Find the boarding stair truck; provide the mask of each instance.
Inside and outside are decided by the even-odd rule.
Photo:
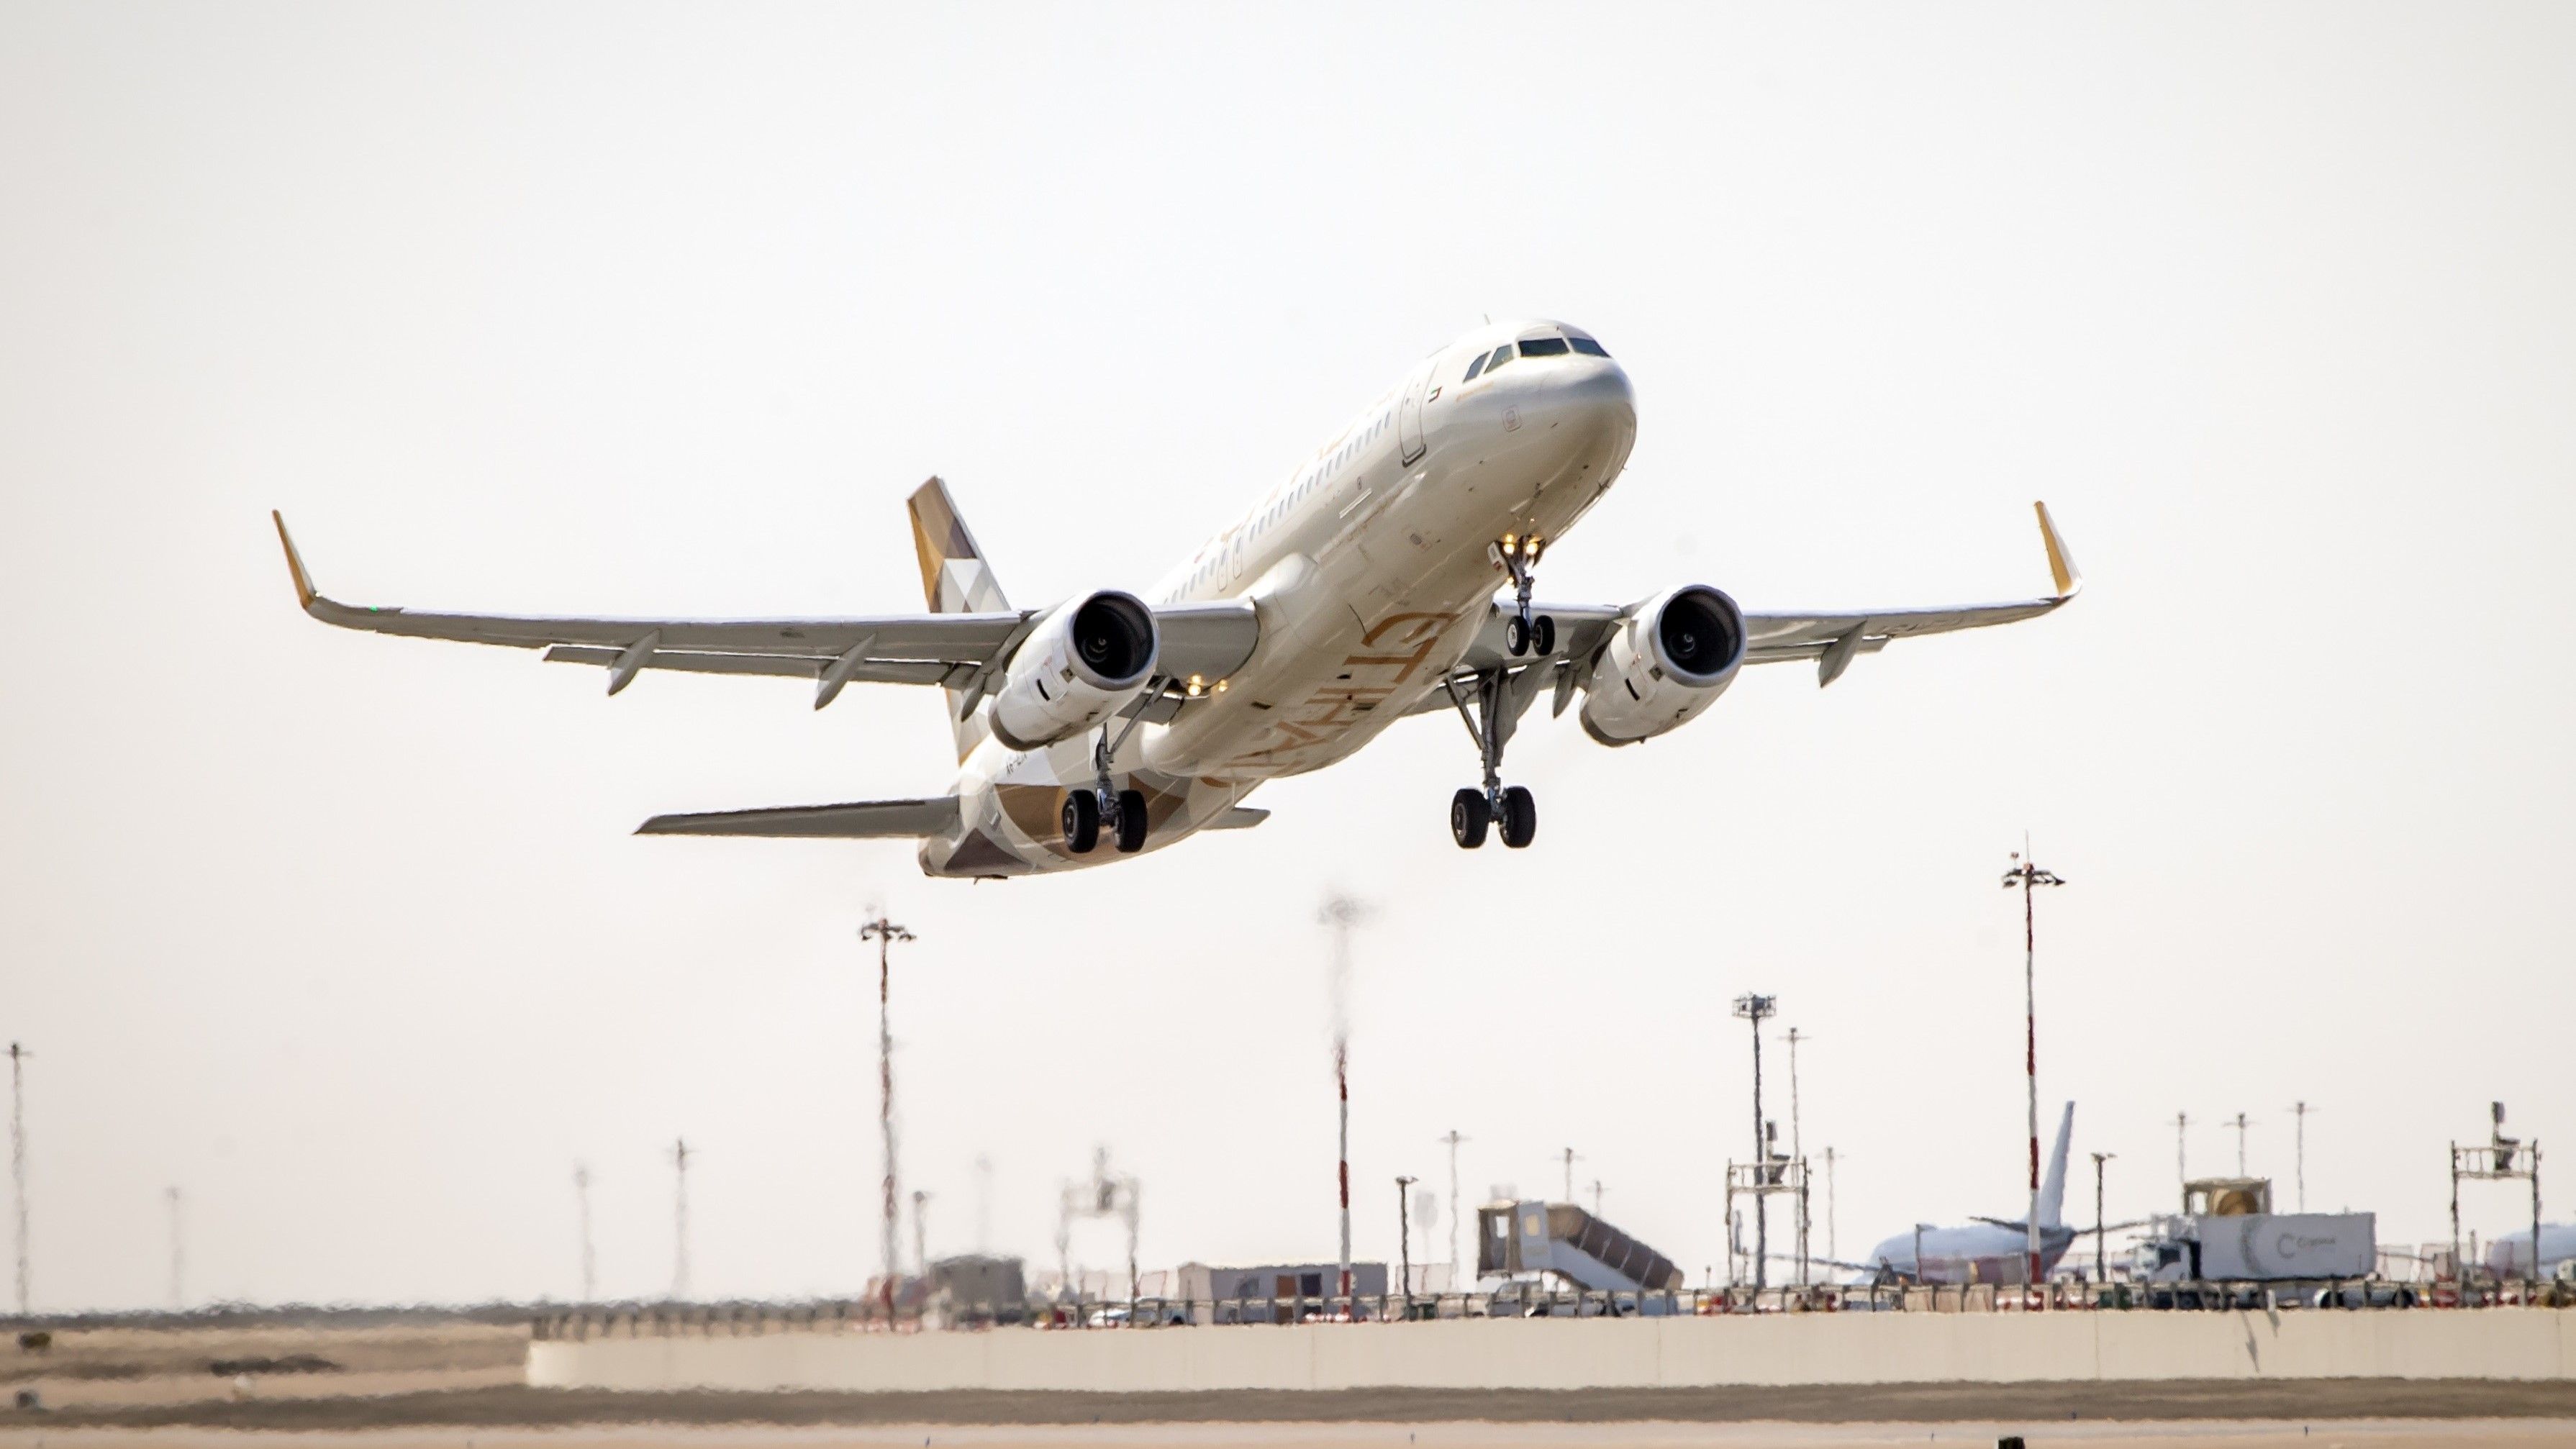
[[[1576,1205],[1525,1200],[1495,1202],[1478,1209],[1477,1268],[1479,1280],[1510,1279],[1493,1287],[1485,1299],[1490,1316],[1544,1316],[1552,1312],[1661,1314],[1671,1311],[1669,1300],[1652,1296],[1682,1289],[1683,1274],[1667,1257]],[[1574,1305],[1558,1304],[1544,1282],[1551,1276],[1579,1290]],[[1610,1295],[1588,1307],[1582,1294]],[[1631,1307],[1618,1301],[1621,1294],[1634,1294]]]
[[[2151,1284],[2311,1284],[2319,1287],[2371,1280],[2378,1263],[2374,1213],[2286,1214],[2271,1212],[2271,1183],[2260,1178],[2217,1178],[2186,1182],[2182,1214],[2157,1217],[2137,1252],[2131,1276]],[[2184,1293],[2187,1303],[2169,1294],[2150,1294],[2151,1306],[2199,1306],[2207,1292]]]

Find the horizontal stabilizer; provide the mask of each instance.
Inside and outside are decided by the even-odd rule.
[[[916,838],[943,834],[959,824],[958,799],[953,796],[914,800],[861,802],[827,805],[655,816],[639,827],[637,834],[728,836],[831,839],[854,838]]]

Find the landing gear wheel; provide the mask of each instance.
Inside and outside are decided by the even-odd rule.
[[[1542,656],[1552,654],[1554,650],[1556,630],[1552,616],[1542,616],[1537,617],[1534,628],[1534,641],[1535,651]]]
[[[1126,790],[1118,794],[1115,827],[1115,849],[1121,853],[1134,853],[1144,845],[1147,833],[1147,818],[1146,803],[1140,791]]]
[[[1450,813],[1453,836],[1458,846],[1465,849],[1477,849],[1484,843],[1490,822],[1490,806],[1483,791],[1463,787],[1454,794]]]
[[[1502,843],[1508,848],[1519,849],[1527,847],[1534,840],[1537,823],[1534,799],[1528,788],[1513,785],[1503,792],[1500,822]]]
[[[1531,641],[1530,629],[1526,621],[1517,615],[1506,618],[1506,647],[1509,654],[1516,657],[1524,655],[1528,652]]]
[[[1098,843],[1101,822],[1096,796],[1087,789],[1078,789],[1067,793],[1061,816],[1064,844],[1070,853],[1080,855],[1089,853]]]

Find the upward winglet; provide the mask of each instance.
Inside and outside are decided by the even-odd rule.
[[[310,611],[319,596],[284,524],[281,512],[272,509],[272,518],[282,545],[301,607]]]
[[[2044,502],[2035,502],[2034,506],[2050,566],[2057,599],[2061,602],[2074,598],[2082,588],[2082,577],[2070,557]]]

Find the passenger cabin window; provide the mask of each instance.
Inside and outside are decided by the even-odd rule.
[[[1542,338],[1524,339],[1519,344],[1521,355],[1533,357],[1565,355],[1570,350],[1567,341],[1561,338]]]
[[[1474,380],[1483,371],[1489,356],[1488,354],[1481,354],[1469,364],[1461,383]]]
[[[1593,339],[1582,337],[1569,338],[1570,344],[1575,352],[1586,355],[1605,358],[1610,356],[1602,345]]]

